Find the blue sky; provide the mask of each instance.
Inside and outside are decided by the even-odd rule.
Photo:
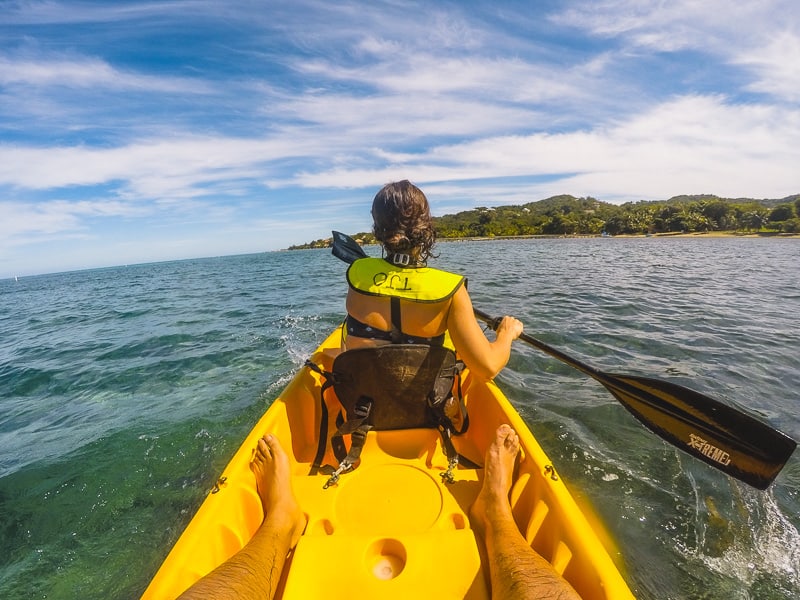
[[[470,2],[185,0],[144,1],[0,0],[0,277],[174,259],[265,251],[328,236],[331,229],[355,232],[369,229],[370,200],[384,182],[407,178],[423,187],[437,216],[475,207],[524,203],[563,193],[615,202],[702,193],[731,197],[780,198],[800,192],[800,5],[794,0],[725,0],[595,0]]]

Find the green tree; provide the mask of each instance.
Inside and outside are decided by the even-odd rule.
[[[605,231],[611,235],[619,235],[629,233],[627,229],[628,228],[628,224],[626,216],[622,214],[618,214],[611,217],[605,221]]]
[[[786,233],[794,233],[792,234],[800,233],[800,218],[795,218],[788,220],[783,223],[782,231]]]
[[[787,221],[795,216],[794,205],[787,203],[785,204],[781,204],[772,209],[768,217],[770,222],[776,222]]]
[[[769,219],[769,214],[766,209],[762,210],[754,210],[747,212],[743,215],[743,219],[745,226],[748,231],[753,230],[760,231],[767,223]]]
[[[563,234],[563,220],[560,214],[556,214],[551,216],[550,216],[546,223],[544,223],[542,228],[542,232],[547,235],[559,235]]]
[[[732,214],[732,209],[731,204],[720,200],[700,202],[700,211],[708,220],[711,230],[727,230],[735,227],[735,219]]]

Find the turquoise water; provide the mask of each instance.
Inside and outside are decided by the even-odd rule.
[[[251,425],[342,316],[344,265],[322,249],[140,265],[0,281],[0,589],[4,598],[137,598]],[[528,333],[605,371],[662,377],[701,391],[760,417],[796,438],[800,438],[800,331],[796,325],[800,307],[800,242],[776,239],[645,239],[527,240],[440,244],[437,265],[468,274],[475,305],[491,313],[514,313],[524,320]],[[793,456],[769,492],[757,492],[676,451],[640,426],[598,383],[520,342],[499,381],[577,496],[591,505],[617,543],[630,585],[640,599],[779,599],[800,597],[800,456]]]

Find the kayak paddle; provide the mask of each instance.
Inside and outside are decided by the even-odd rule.
[[[368,256],[363,249],[362,246],[351,237],[338,231],[332,231],[333,238],[332,247],[332,254],[338,258],[349,264],[360,258],[363,258]]]
[[[635,417],[650,430],[674,446],[733,477],[761,490],[766,489],[784,466],[796,447],[796,442],[781,432],[742,412],[701,393],[671,382],[648,377],[605,373],[580,361],[524,333],[518,338],[575,368],[598,381]],[[495,329],[500,321],[475,308],[475,315]]]
[[[761,490],[769,486],[786,463],[796,447],[796,442],[785,434],[738,410],[728,406],[708,396],[671,382],[648,377],[606,373],[575,359],[523,332],[519,339],[575,368],[598,381],[636,418],[650,430],[672,445],[733,477]],[[362,247],[349,236],[333,230],[332,254],[348,263],[367,256]],[[475,315],[494,329],[499,325],[500,319],[494,318],[479,309],[474,309]]]

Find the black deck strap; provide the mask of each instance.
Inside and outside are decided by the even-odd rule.
[[[373,404],[373,400],[366,396],[361,396],[356,403],[351,417],[344,423],[339,426],[338,433],[345,435],[352,433],[363,425],[368,420]]]
[[[343,461],[347,454],[347,449],[344,443],[343,436],[334,434],[331,438],[331,446],[334,456],[339,463]],[[345,423],[343,412],[339,411],[336,418],[335,423],[337,430]]]
[[[309,475],[316,475],[322,467],[322,463],[325,453],[327,445],[328,417],[328,411],[324,396],[326,390],[333,385],[334,381],[333,374],[328,372],[309,360],[306,360],[305,365],[322,376],[325,380],[320,391],[320,421],[318,437],[318,447]]]
[[[465,367],[463,361],[455,360],[453,366],[441,374],[448,376],[446,379],[439,379],[428,398],[428,403],[436,420],[436,426],[440,429],[445,428],[453,435],[460,435],[466,432],[469,426],[469,417],[463,395],[461,384],[461,374]],[[451,400],[456,403],[459,416],[455,422],[446,412]],[[453,380],[456,380],[456,394],[452,394]],[[442,387],[442,383],[449,383],[446,388]],[[460,427],[456,427],[456,422],[460,422]]]
[[[459,467],[467,469],[480,469],[484,467],[476,463],[470,460],[470,459],[459,453],[458,455],[459,461]]]
[[[453,444],[452,439],[452,429],[441,424],[439,428],[438,428],[441,435],[442,443],[445,454],[448,459],[450,459],[454,457],[458,457],[458,454]]]
[[[336,422],[337,430],[331,438],[331,445],[335,456],[340,464],[347,458],[351,456],[358,435],[364,436],[360,441],[360,446],[363,447],[366,436],[366,432],[371,429],[368,421],[373,402],[369,397],[361,396],[354,407],[353,413],[351,418],[345,421],[341,412],[339,412]],[[351,435],[351,448],[349,452],[345,445],[343,435]],[[361,448],[357,449],[356,461],[361,452]]]
[[[456,373],[457,399],[463,420],[462,426],[459,430],[454,427],[453,434],[460,435],[466,432],[469,426],[469,414],[466,407],[462,390],[462,379],[461,374],[465,367],[465,364],[459,360],[456,364]]]
[[[347,465],[348,471],[359,459],[365,443],[370,426],[365,424],[352,432],[351,437],[351,447],[347,454],[341,462],[340,460],[340,465]]]

